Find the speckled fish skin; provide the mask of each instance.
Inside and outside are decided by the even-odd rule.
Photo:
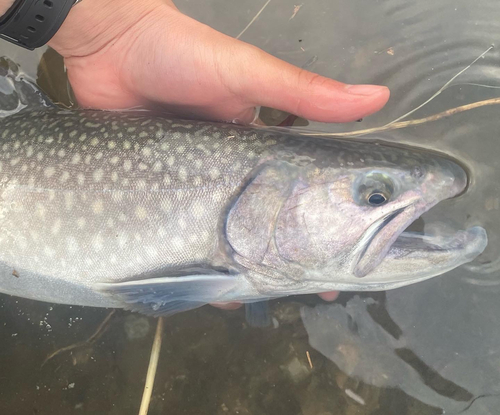
[[[204,295],[188,297],[200,303],[236,300],[249,301],[292,294],[342,289],[378,289],[393,288],[437,275],[466,261],[457,259],[470,245],[468,261],[484,250],[485,235],[467,231],[454,238],[454,249],[440,249],[441,262],[427,252],[414,255],[418,267],[405,263],[405,244],[391,251],[391,246],[407,225],[438,202],[462,192],[468,180],[462,167],[441,156],[412,149],[368,143],[303,137],[270,130],[171,119],[143,114],[49,109],[10,116],[0,121],[0,292],[51,302],[96,306],[126,306],[121,298],[102,288],[101,283],[118,284],[184,275],[186,270],[223,268],[236,284],[206,290]],[[368,206],[364,192],[376,186],[379,192],[390,192],[389,201],[382,206]],[[398,265],[398,274],[391,273],[389,257]]]

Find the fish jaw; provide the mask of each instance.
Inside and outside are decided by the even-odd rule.
[[[419,192],[412,192],[407,194],[407,205],[399,208],[382,217],[370,226],[359,242],[359,247],[355,252],[356,257],[353,263],[353,268],[352,272],[355,277],[364,278],[372,272],[383,262],[395,243],[409,226],[423,214],[445,199],[456,197],[466,189],[468,182],[467,174],[463,168],[451,160],[440,159],[431,173],[433,189],[423,189]],[[432,237],[422,234],[422,242],[429,241],[429,246],[439,246],[433,244]],[[459,232],[455,236],[458,240],[463,233]],[[438,249],[446,249],[446,244]],[[428,253],[432,251],[428,249],[424,250]]]
[[[484,228],[477,225],[466,230],[458,231],[449,236],[420,234],[409,232],[403,232],[392,245],[385,257],[378,267],[366,277],[361,279],[365,285],[365,290],[385,290],[413,284],[445,273],[473,260],[483,252],[488,242],[487,234]],[[364,290],[361,286],[358,290]]]

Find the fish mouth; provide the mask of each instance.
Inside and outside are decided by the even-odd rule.
[[[384,272],[391,276],[392,281],[400,279],[404,280],[429,278],[452,269],[464,263],[469,262],[482,253],[487,244],[487,238],[486,231],[481,227],[477,226],[464,230],[458,230],[446,235],[440,234],[427,234],[408,231],[407,228],[424,213],[434,206],[437,202],[430,206],[422,203],[413,203],[400,208],[386,215],[371,225],[364,235],[362,248],[355,263],[353,273],[358,278],[368,278],[374,273],[378,275]]]

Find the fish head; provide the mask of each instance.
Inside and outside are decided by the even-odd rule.
[[[348,289],[384,289],[412,283],[444,272],[472,259],[486,247],[486,236],[482,227],[456,233],[449,238],[435,237],[405,232],[406,228],[424,213],[443,200],[454,197],[464,192],[468,184],[467,172],[457,162],[433,153],[413,152],[406,148],[380,148],[376,151],[365,154],[364,158],[340,167],[316,167],[308,170],[294,187],[277,216],[274,237],[275,245],[280,257],[286,261],[299,265],[310,280],[322,282],[325,290],[338,289],[339,285]],[[384,262],[383,273],[376,271]],[[392,262],[398,265],[392,268]],[[329,285],[330,281],[337,284]]]

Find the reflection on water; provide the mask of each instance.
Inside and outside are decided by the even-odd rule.
[[[463,413],[477,415],[498,413],[500,386],[499,264],[500,252],[500,162],[498,147],[498,108],[493,106],[462,113],[439,121],[383,134],[384,138],[439,149],[461,159],[472,172],[472,183],[466,195],[438,206],[426,214],[419,226],[434,222],[456,223],[464,228],[478,224],[487,228],[490,243],[486,251],[470,268],[462,268],[434,280],[382,294],[362,296],[344,294],[336,305],[323,305],[314,297],[300,297],[305,327],[299,315],[300,305],[294,301],[273,302],[274,327],[258,331],[245,325],[242,311],[225,312],[207,307],[167,319],[151,414],[350,414],[362,415]],[[291,19],[297,5],[294,0],[273,0],[241,38],[301,67],[309,61],[309,70],[347,82],[388,84],[392,91],[391,101],[384,110],[360,123],[339,126],[310,123],[310,128],[335,132],[384,125],[421,104],[499,37],[498,1],[438,0],[383,0],[371,3],[361,0],[312,0],[304,3]],[[123,311],[115,315],[99,338],[86,342],[110,311],[45,304],[0,295],[0,414],[90,413],[131,414],[138,412],[155,322]],[[498,96],[499,91],[470,84],[500,85],[500,53],[494,48],[436,99],[413,115],[422,117],[465,104]],[[2,42],[0,51],[20,64],[56,102],[69,107],[73,105],[60,56],[50,51],[29,53]],[[177,5],[188,14],[230,35],[236,36],[263,5],[248,0],[239,2],[178,0]],[[45,358],[59,348],[81,342],[80,346],[60,353],[42,366]],[[269,118],[280,118],[271,112]]]

